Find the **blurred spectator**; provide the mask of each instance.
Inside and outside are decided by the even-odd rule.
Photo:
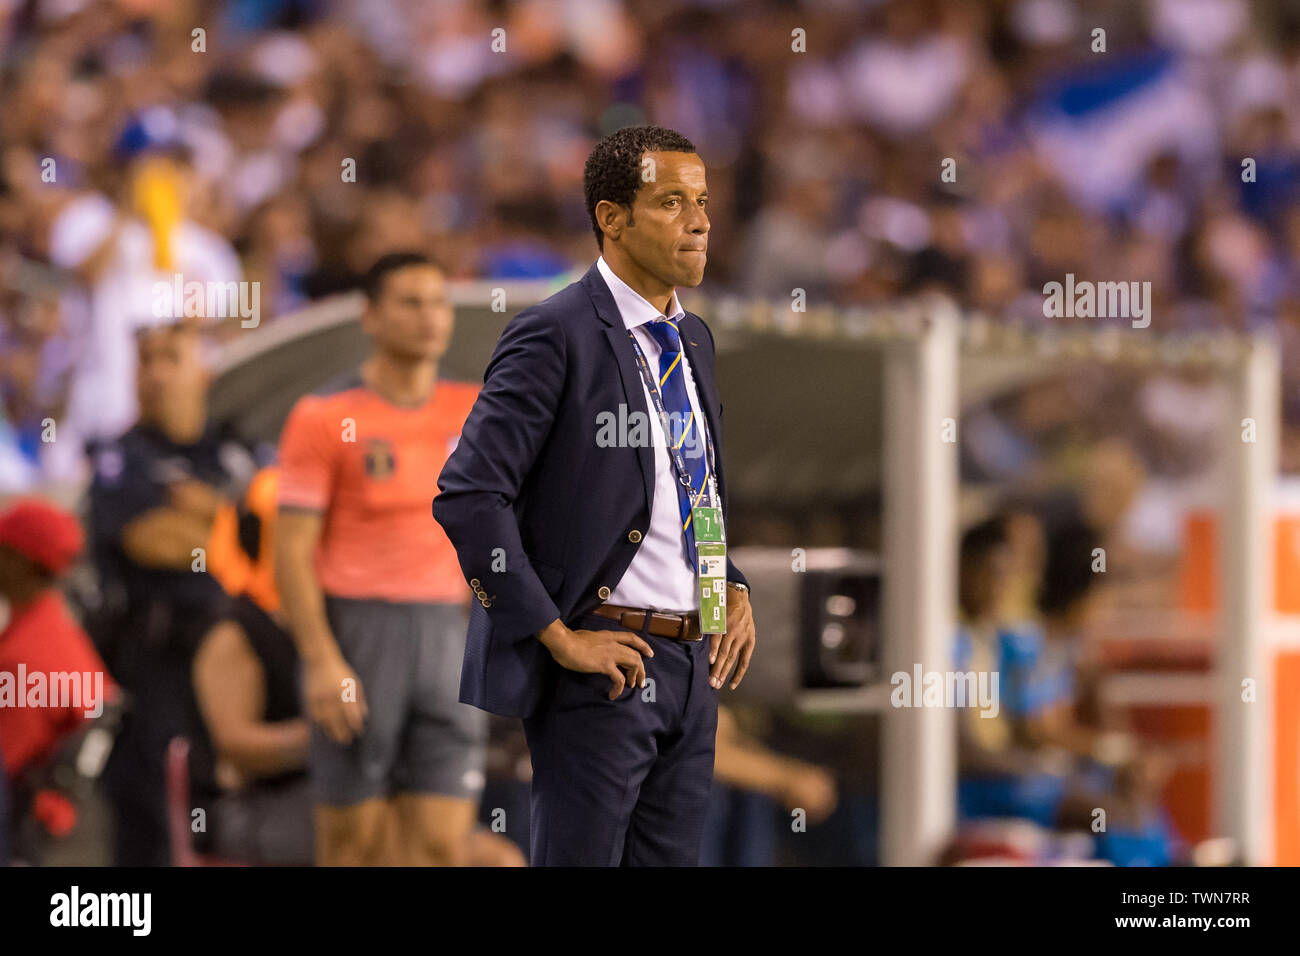
[[[209,807],[209,827],[202,846],[222,858],[263,865],[310,865],[314,860],[314,834],[306,769],[310,728],[299,703],[299,660],[280,611],[270,612],[245,594],[234,599],[229,610],[201,640],[195,652],[193,676],[204,731],[194,743],[200,765],[211,760],[214,772],[192,791],[197,805]]]
[[[1119,865],[1170,865],[1183,850],[1169,815],[1160,804],[1160,791],[1172,768],[1160,755],[1141,748],[1131,734],[1086,724],[1078,719],[1085,701],[1096,714],[1101,709],[1092,698],[1095,691],[1096,664],[1082,659],[1080,653],[1097,577],[1098,534],[1082,520],[1055,528],[1046,539],[1046,559],[1038,602],[1044,625],[1044,640],[1037,659],[1016,691],[1039,716],[1025,725],[1027,739],[1035,746],[1057,746],[1076,757],[1078,773],[1073,791],[1067,794],[1059,811],[1059,820],[1082,828],[1094,824],[1099,806],[1108,812],[1099,842],[1099,854]]]
[[[959,627],[955,651],[955,670],[998,676],[997,712],[969,706],[958,711],[959,819],[970,819],[988,816],[1022,816],[1041,825],[1052,827],[1065,792],[1065,769],[1054,755],[1026,747],[1017,737],[1017,723],[1030,705],[1021,692],[1034,665],[1039,638],[1033,629],[1006,629],[999,619],[1010,555],[1005,520],[997,515],[969,529],[962,537],[959,559]]]
[[[75,352],[74,338],[62,327],[57,298],[49,292],[9,296],[0,291],[0,300],[9,299],[11,308],[0,310],[0,493],[18,493],[35,490],[42,481],[81,481],[82,459],[78,452],[70,457],[57,454],[74,443],[70,440],[58,445],[56,424],[65,414]]]
[[[69,402],[67,428],[73,432],[73,441],[115,438],[135,420],[138,412],[135,393],[135,330],[156,324],[154,283],[172,284],[176,274],[185,282],[239,282],[242,277],[239,261],[227,240],[192,220],[195,186],[192,167],[185,153],[159,154],[148,152],[133,160],[126,171],[125,195],[117,207],[103,196],[92,194],[71,201],[51,225],[51,261],[77,273],[90,289],[89,325],[82,333],[80,358]]]
[[[8,622],[0,634],[0,679],[9,689],[0,692],[0,739],[7,777],[17,783],[25,773],[49,759],[61,741],[93,711],[99,709],[116,689],[91,641],[76,622],[55,585],[83,548],[83,534],[75,517],[39,499],[22,499],[0,513],[0,597],[8,608]],[[33,687],[43,687],[38,704],[31,701]],[[62,696],[69,688],[75,691],[76,701]],[[75,682],[60,682],[63,674],[76,676]],[[20,674],[30,679],[20,683]],[[40,685],[29,682],[39,677]]]
[[[193,652],[227,600],[221,586],[208,570],[212,531],[220,513],[229,509],[253,474],[253,459],[238,443],[208,422],[206,408],[207,374],[200,361],[200,331],[186,322],[144,330],[137,335],[140,421],[117,440],[97,449],[91,497],[91,524],[102,598],[93,629],[97,644],[128,693],[130,707],[105,774],[114,813],[115,862],[119,865],[164,865],[169,860],[164,797],[163,755],[172,736],[195,737],[200,724],[189,674]],[[200,787],[212,768],[199,766],[192,773]]]
[[[957,670],[999,675],[999,713],[991,718],[970,707],[959,713],[959,816],[964,820],[992,817],[1021,817],[1047,828],[1092,830],[1099,808],[1105,810],[1104,839],[1098,842],[1099,854],[1122,866],[1142,861],[1167,866],[1181,851],[1181,844],[1159,800],[1159,789],[1169,769],[1164,762],[1140,750],[1129,735],[1087,726],[1076,715],[1089,686],[1089,672],[1080,662],[1081,632],[1093,589],[1096,533],[1080,520],[1061,519],[1046,535],[1039,599],[1043,628],[1028,624],[1011,627],[998,623],[1011,556],[1008,517],[998,514],[968,530],[962,540],[959,579],[962,623],[957,642]]]
[[[55,584],[82,550],[83,532],[73,516],[39,499],[22,499],[0,513],[0,597],[7,607],[7,622],[0,633],[0,865],[5,865],[11,842],[24,855],[36,849],[17,834],[38,832],[31,819],[38,794],[50,783],[59,747],[90,719],[99,717],[119,691],[87,635],[72,616]]]

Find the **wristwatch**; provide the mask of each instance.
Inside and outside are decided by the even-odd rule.
[[[726,586],[732,587],[745,592],[749,592],[748,586],[740,582],[732,581],[728,581]]]

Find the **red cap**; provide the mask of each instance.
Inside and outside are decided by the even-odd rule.
[[[66,570],[83,548],[84,538],[79,522],[70,514],[42,499],[26,498],[17,501],[0,513],[0,545],[12,549],[57,575]]]

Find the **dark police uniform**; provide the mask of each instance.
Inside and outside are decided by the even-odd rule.
[[[155,427],[142,422],[112,442],[92,448],[91,528],[92,546],[101,585],[102,603],[89,622],[91,633],[109,669],[128,694],[128,711],[103,778],[115,814],[114,859],[115,865],[167,865],[169,861],[165,795],[164,758],[168,743],[176,735],[193,739],[202,730],[190,674],[194,650],[205,633],[225,611],[229,600],[215,578],[203,571],[148,568],[131,561],[122,548],[122,536],[127,524],[151,510],[169,503],[168,486],[177,480],[196,479],[218,488],[230,500],[236,500],[257,466],[248,449],[223,428],[211,425],[193,445],[176,444]],[[210,761],[197,761],[190,771],[200,784],[211,772]]]

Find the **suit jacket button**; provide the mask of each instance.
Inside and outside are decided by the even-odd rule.
[[[479,579],[475,578],[469,582],[471,587],[476,590],[480,587],[480,583]]]
[[[598,596],[602,601],[608,599],[611,593],[610,589],[606,586],[601,586],[597,592]]]
[[[638,529],[634,529],[628,532],[628,540],[633,543],[639,543],[642,539],[642,534]]]

